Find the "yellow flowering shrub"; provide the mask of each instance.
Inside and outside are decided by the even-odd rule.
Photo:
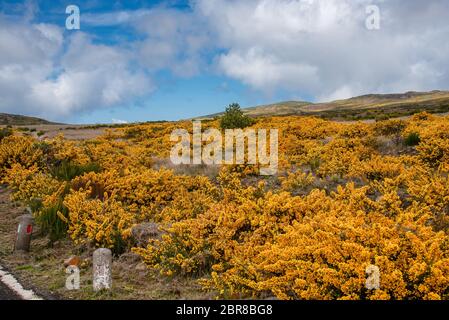
[[[79,164],[85,164],[89,162],[89,156],[85,153],[83,149],[77,142],[64,139],[64,135],[60,134],[53,139],[49,141],[49,145],[51,149],[54,160],[59,161],[73,162]]]
[[[104,247],[113,249],[119,252],[128,245],[127,242],[130,236],[132,227],[134,222],[134,207],[123,207],[121,202],[117,201],[114,194],[110,196],[105,192],[103,200],[97,199],[90,199],[91,190],[80,190],[70,193],[65,197],[64,204],[69,210],[68,221],[68,231],[72,239],[77,243],[88,241],[96,247]]]
[[[55,191],[59,186],[59,182],[47,174],[40,172],[36,164],[35,164],[28,168],[23,167],[20,163],[14,163],[10,169],[6,169],[6,174],[3,182],[10,184],[8,185],[15,190],[12,195],[14,201],[15,200],[23,201],[27,203],[35,199],[40,199],[47,195],[48,195]]]
[[[211,279],[202,281],[206,286],[218,288],[223,295],[234,297],[241,292],[253,295],[274,295],[281,299],[420,299],[447,298],[447,289],[449,284],[448,251],[449,237],[442,232],[436,232],[424,223],[428,217],[425,213],[413,206],[408,210],[391,219],[383,214],[382,204],[376,204],[365,196],[367,189],[356,189],[352,186],[346,186],[329,197],[320,192],[313,192],[303,200],[313,205],[313,211],[307,211],[299,206],[296,220],[281,234],[275,236],[273,240],[257,247],[240,246],[235,252],[228,269],[218,268],[212,275]],[[381,272],[379,290],[367,290],[365,286],[366,276],[366,268],[370,265],[377,265]]]
[[[24,168],[28,168],[34,165],[41,166],[41,160],[43,155],[42,150],[38,148],[31,137],[21,136],[17,136],[13,135],[5,138],[0,141],[0,162],[1,168],[0,175],[0,179],[2,179],[7,169],[11,168],[11,166],[15,164],[21,164]]]
[[[111,248],[117,253],[132,250],[140,255],[146,264],[166,275],[197,276],[204,288],[215,291],[220,298],[273,297],[283,299],[449,299],[449,118],[420,113],[406,120],[390,120],[375,122],[338,123],[313,117],[269,117],[258,119],[253,128],[279,128],[279,172],[277,177],[260,177],[258,165],[224,165],[212,174],[197,175],[203,168],[175,168],[168,160],[171,147],[170,135],[173,129],[184,129],[192,133],[192,123],[188,121],[137,124],[106,131],[101,137],[83,141],[70,141],[60,136],[42,141],[15,134],[0,140],[0,177],[13,191],[13,199],[29,203],[40,199],[34,215],[51,234],[68,233],[73,242]],[[131,227],[144,222],[156,223],[162,232],[160,237],[148,240],[148,246],[132,248]],[[380,271],[380,289],[366,289],[367,269],[375,265]],[[203,122],[203,129],[220,127],[217,120]],[[411,134],[415,141],[406,143]]]
[[[293,191],[297,189],[303,189],[310,186],[314,183],[315,179],[313,175],[314,174],[308,173],[303,172],[299,170],[295,172],[287,172],[287,176],[286,177],[282,177],[280,178],[282,190],[283,189],[287,191]]]
[[[355,177],[359,177],[365,179],[369,181],[382,180],[386,178],[391,178],[399,176],[400,174],[404,172],[404,164],[403,159],[399,157],[374,155],[369,159],[362,161],[356,162],[347,176]]]
[[[369,159],[371,155],[375,154],[375,150],[370,146],[365,143],[367,142],[360,138],[336,138],[325,145],[322,150],[318,172],[320,176],[333,175],[345,176],[352,170],[354,165],[356,165],[361,161]]]

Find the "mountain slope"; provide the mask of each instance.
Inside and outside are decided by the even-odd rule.
[[[449,92],[445,91],[433,91],[431,92],[408,92],[401,94],[372,94],[355,97],[343,100],[339,100],[326,103],[322,103],[312,104],[303,108],[304,111],[315,112],[343,109],[347,110],[354,109],[365,109],[385,107],[393,107],[411,105],[420,105],[437,106],[441,103],[449,103]]]
[[[433,91],[431,92],[409,92],[397,94],[370,94],[342,100],[338,100],[324,103],[312,103],[300,101],[290,101],[277,103],[268,105],[264,105],[243,109],[243,112],[249,116],[254,117],[294,115],[313,115],[325,118],[334,119],[354,120],[359,119],[369,119],[387,117],[395,117],[411,115],[417,112],[426,111],[432,113],[442,113],[449,112],[449,91]],[[219,113],[202,117],[201,119],[213,118],[224,113]]]
[[[18,115],[2,113],[0,113],[0,125],[30,125],[51,124],[56,124],[49,121],[40,118]]]

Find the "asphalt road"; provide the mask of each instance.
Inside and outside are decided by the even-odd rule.
[[[20,300],[20,297],[16,295],[13,291],[6,286],[0,281],[0,300]]]

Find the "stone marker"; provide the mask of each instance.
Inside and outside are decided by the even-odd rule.
[[[70,257],[64,260],[64,262],[63,262],[65,267],[72,266],[79,266],[80,262],[80,258],[77,256],[70,256]]]
[[[17,235],[15,246],[15,251],[22,251],[29,252],[32,233],[33,231],[33,218],[31,214],[26,214],[21,216],[20,221],[18,226]]]
[[[112,261],[112,253],[110,249],[102,248],[98,248],[100,249],[95,250],[93,254],[93,291],[99,291],[104,289],[109,290],[112,286],[112,277],[111,273]]]

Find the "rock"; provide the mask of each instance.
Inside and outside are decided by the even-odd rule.
[[[142,263],[138,263],[135,268],[135,270],[140,271],[147,271],[147,265],[146,267],[145,263],[141,262]]]
[[[131,233],[132,236],[137,246],[142,247],[146,247],[149,241],[149,239],[161,239],[162,235],[164,232],[160,230],[159,229],[159,225],[156,223],[152,223],[148,222],[150,223],[145,223],[139,224],[133,227]]]
[[[133,252],[127,252],[123,254],[118,258],[118,262],[121,263],[128,265],[131,265],[139,263],[141,261],[141,257],[137,254]]]
[[[80,262],[80,258],[77,256],[72,256],[64,260],[64,265],[65,267],[72,266],[79,266]]]

